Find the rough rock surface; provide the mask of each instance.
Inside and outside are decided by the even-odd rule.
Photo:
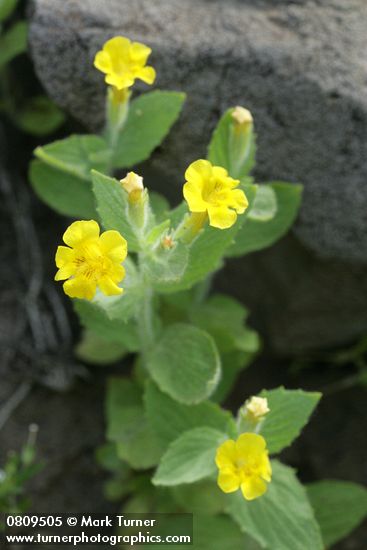
[[[149,165],[150,170],[169,185],[171,198],[177,197],[184,170],[189,162],[204,155],[209,136],[219,115],[225,108],[237,104],[247,105],[254,113],[258,135],[258,162],[256,174],[260,180],[279,179],[302,182],[305,186],[304,201],[295,229],[296,236],[311,252],[302,252],[308,265],[313,264],[319,275],[313,278],[311,271],[297,274],[299,280],[303,278],[297,308],[289,308],[297,314],[293,320],[288,317],[290,339],[294,330],[300,335],[304,327],[304,311],[312,312],[322,331],[311,325],[298,350],[316,346],[335,345],[367,329],[365,287],[367,256],[367,186],[367,67],[365,56],[367,45],[365,0],[315,0],[270,2],[263,0],[155,0],[106,0],[102,3],[97,0],[33,0],[30,16],[30,47],[36,70],[48,92],[59,104],[88,127],[95,129],[101,126],[105,90],[102,75],[93,69],[93,56],[104,41],[119,33],[147,43],[153,48],[152,63],[158,71],[157,87],[187,91],[188,99],[183,115],[170,136]],[[264,261],[263,283],[270,281],[268,290],[277,304],[271,315],[274,330],[283,323],[274,311],[281,313],[284,293],[295,294],[288,268],[278,257],[279,275],[284,283],[281,290],[272,281],[272,262]],[[323,306],[325,285],[329,285],[328,307]],[[244,266],[255,263],[251,258],[244,261]],[[340,311],[348,312],[342,319],[337,319]],[[296,299],[287,295],[285,300],[288,304]],[[330,328],[324,324],[330,318],[333,322]],[[302,317],[302,326],[296,323]]]

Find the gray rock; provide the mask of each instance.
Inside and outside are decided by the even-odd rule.
[[[352,264],[337,260],[319,260],[299,243],[296,238],[289,236],[276,245],[260,253],[254,253],[242,259],[235,259],[228,262],[225,271],[219,274],[216,283],[220,290],[230,293],[243,301],[249,308],[252,313],[252,323],[259,330],[265,341],[270,343],[274,351],[281,355],[295,356],[314,351],[342,346],[351,343],[356,337],[367,334],[367,286],[366,267],[360,264]]]
[[[218,117],[227,107],[239,104],[247,106],[254,113],[258,137],[258,160],[256,175],[260,180],[279,179],[304,183],[305,189],[302,209],[294,230],[297,237],[311,252],[303,252],[324,276],[304,275],[302,288],[307,290],[297,309],[297,319],[303,324],[302,310],[322,312],[323,306],[320,300],[325,285],[347,287],[354,296],[353,304],[366,294],[363,282],[367,260],[367,186],[367,64],[365,60],[367,45],[365,0],[306,0],[302,1],[230,0],[223,2],[219,0],[106,0],[102,3],[98,0],[33,0],[30,16],[30,46],[37,73],[51,97],[90,129],[99,129],[102,123],[105,88],[102,75],[93,68],[93,56],[107,38],[122,34],[149,44],[153,50],[151,61],[158,71],[157,88],[184,90],[189,95],[182,118],[149,164],[149,171],[167,184],[168,195],[176,200],[180,193],[184,170],[191,161],[205,155],[207,142]],[[346,323],[338,315],[340,308],[339,295],[335,293],[328,306],[333,327],[326,339],[319,336],[316,326],[310,342],[304,342],[303,348],[338,343]],[[367,329],[367,320],[363,314],[349,320],[348,337]],[[283,264],[284,287],[290,289],[292,284],[287,268]],[[288,318],[292,330],[302,331],[302,325]],[[258,305],[264,299],[258,295]],[[353,315],[360,309],[357,303]],[[334,329],[339,322],[337,334]]]

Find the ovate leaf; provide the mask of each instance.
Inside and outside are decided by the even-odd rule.
[[[316,518],[320,526],[324,543],[328,548],[346,536],[358,526],[367,516],[367,489],[360,485],[354,483],[334,480],[324,480],[319,482],[313,483],[307,486],[308,495],[315,512]]]
[[[128,323],[117,319],[113,319],[109,318],[106,311],[97,304],[84,300],[73,300],[74,309],[79,316],[82,325],[89,331],[100,337],[105,341],[119,344],[128,351],[133,352],[138,350],[139,344],[136,327],[132,321]]]
[[[213,339],[209,334],[202,330],[187,324],[177,323],[167,327],[149,356],[147,366],[152,377],[162,391],[166,393],[179,402],[186,404],[195,404],[205,400],[212,394],[220,378],[220,358]]]
[[[90,170],[94,168],[104,171],[107,167],[110,156],[103,139],[97,136],[89,135],[83,136],[75,135],[36,149],[35,154],[38,160],[31,165],[30,177],[36,193],[48,204],[59,212],[69,216],[81,218],[97,218],[92,191]]]
[[[151,207],[153,211],[157,222],[162,222],[166,220],[169,216],[170,205],[166,198],[158,192],[150,191],[149,196]]]
[[[78,178],[88,181],[90,181],[90,171],[93,169],[103,172],[107,169],[110,154],[107,148],[107,144],[101,137],[93,135],[73,135],[69,137],[35,149],[34,153],[36,157],[51,166]]]
[[[224,515],[209,516],[201,514],[194,514],[194,533],[192,550],[259,550],[260,548],[257,544],[250,540],[248,536],[244,535],[232,519]]]
[[[77,358],[93,365],[107,365],[115,362],[123,358],[126,354],[127,350],[123,344],[102,338],[101,336],[92,331],[84,331],[84,332],[80,341],[76,347],[75,352]]]
[[[64,121],[64,116],[61,110],[46,96],[35,96],[37,97],[30,98],[20,110],[15,114],[17,125],[24,131],[39,136],[43,136],[56,130]]]
[[[96,202],[98,212],[104,228],[107,230],[113,229],[119,231],[128,242],[128,250],[133,251],[137,251],[139,237],[134,226],[131,222],[129,215],[128,204],[128,195],[120,183],[115,179],[104,175],[96,171],[92,171],[93,190]]]
[[[16,7],[18,2],[18,0],[0,0],[0,22],[1,22],[7,18],[12,14]]]
[[[253,537],[262,547],[274,550],[324,550],[320,530],[315,518],[305,490],[297,479],[292,469],[277,462],[272,461],[273,475],[266,494],[252,501],[246,501],[240,491],[228,496],[228,512],[243,531]]]
[[[213,428],[219,431],[232,433],[235,429],[234,421],[230,412],[226,411],[214,403],[206,401],[197,405],[188,406],[178,402],[159,390],[159,388],[151,381],[147,384],[145,396],[145,404],[147,416],[150,424],[160,440],[166,446],[174,440],[185,431],[198,427],[205,426]]]
[[[167,288],[171,288],[172,284],[179,283],[187,267],[189,258],[189,247],[181,242],[179,242],[174,244],[173,248],[167,249],[159,245],[156,249],[154,255],[148,256],[144,263],[144,269],[146,274],[155,290],[159,292],[164,292]]]
[[[202,514],[204,517],[208,515],[214,515],[223,512],[226,501],[226,496],[220,489],[216,481],[205,479],[193,484],[185,484],[174,487],[171,490],[174,497],[177,502],[182,509],[189,513],[198,514]],[[232,524],[234,530],[238,529],[237,524]]]
[[[289,230],[296,218],[300,206],[301,200],[302,187],[298,185],[277,182],[269,184],[261,184],[258,189],[269,188],[274,192],[276,200],[276,211],[272,217],[266,216],[266,210],[263,202],[262,209],[258,206],[254,205],[254,211],[249,213],[237,234],[234,243],[226,253],[229,256],[241,256],[251,252],[263,249],[271,245],[278,240]],[[269,203],[269,215],[273,208]],[[261,191],[264,199],[265,192]]]
[[[259,344],[259,340],[256,333],[244,327],[244,323],[248,313],[245,307],[239,302],[232,298],[225,295],[215,294],[205,302],[195,305],[191,308],[189,316],[192,323],[202,328],[211,334],[215,340],[218,348],[221,353],[225,353],[237,349],[248,352],[252,352],[257,351]]]
[[[156,465],[161,454],[161,449],[159,443],[147,422],[144,410],[141,390],[135,383],[127,379],[119,378],[110,378],[108,385],[106,399],[107,437],[110,441],[116,442],[117,446],[117,453],[119,457],[127,462],[132,467],[136,469],[145,469]]]
[[[95,207],[95,202],[90,182],[81,179],[59,170],[38,160],[33,160],[30,165],[29,177],[33,188],[38,197],[57,212],[64,215],[81,219],[93,219],[98,220],[98,216]]]
[[[179,115],[185,98],[185,94],[176,92],[164,91],[157,90],[142,95],[136,99],[131,103],[128,116],[127,121],[119,137],[114,158],[114,166],[117,168],[125,168],[133,166],[147,159],[158,145],[162,142]]]
[[[226,434],[207,427],[198,427],[183,433],[179,438],[172,442],[163,456],[159,466],[152,480],[155,485],[173,486],[182,484],[195,482],[214,474],[216,470],[215,459],[216,450],[221,443],[227,439]]]
[[[253,360],[255,354],[250,352],[236,351],[221,354],[222,372],[221,379],[215,391],[211,397],[211,399],[217,402],[222,402],[230,393],[240,372],[249,366]]]
[[[265,390],[261,392],[261,396],[267,398],[270,411],[266,416],[261,427],[261,433],[266,440],[268,448],[270,453],[277,453],[292,443],[299,435],[304,426],[306,425],[311,415],[321,398],[321,394],[317,392],[305,392],[301,390],[287,390],[282,387],[272,390]]]
[[[276,214],[277,210],[277,199],[276,194],[272,186],[268,185],[259,185],[257,191],[253,204],[248,214],[248,218],[255,221],[262,222],[268,222],[273,219]]]
[[[26,51],[27,45],[27,35],[28,27],[25,21],[20,21],[16,23],[0,37],[0,68],[7,64],[14,58],[22,53]]]

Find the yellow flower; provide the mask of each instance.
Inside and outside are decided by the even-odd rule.
[[[245,433],[240,435],[236,441],[230,439],[226,441],[217,449],[216,460],[216,464],[219,470],[218,483],[220,489],[226,493],[236,492],[240,487],[245,500],[252,500],[257,498],[264,494],[267,490],[267,486],[266,482],[270,483],[272,472],[265,440],[262,436],[252,433]]]
[[[104,81],[119,90],[123,90],[132,86],[137,78],[148,84],[153,84],[156,74],[154,68],[150,66],[146,66],[147,59],[151,53],[151,49],[145,45],[137,42],[131,42],[128,38],[120,36],[116,36],[105,43],[102,50],[97,53],[94,61],[94,65],[97,69],[106,74]]]
[[[213,166],[208,160],[197,160],[188,167],[185,174],[186,182],[183,189],[184,197],[188,204],[190,211],[194,213],[206,213],[209,217],[209,222],[211,226],[222,229],[228,228],[235,224],[237,218],[237,214],[242,214],[248,206],[248,201],[243,191],[237,188],[240,182],[228,176],[228,172],[223,167]]]
[[[55,256],[56,265],[59,269],[55,276],[55,280],[65,280],[63,287],[66,294],[72,298],[81,298],[92,300],[98,287],[106,295],[118,295],[124,291],[116,284],[122,281],[125,275],[125,269],[121,264],[127,256],[127,242],[117,231],[111,230],[101,233],[97,221],[91,220],[89,221],[77,221],[71,224],[62,236],[66,246],[59,246]]]

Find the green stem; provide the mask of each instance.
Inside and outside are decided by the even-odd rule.
[[[141,353],[142,353],[143,364],[146,365],[149,353],[154,345],[155,339],[155,334],[153,318],[153,298],[154,296],[153,291],[150,287],[146,287],[145,294],[142,302],[142,306],[137,319]]]
[[[119,98],[116,91],[111,88],[109,88],[107,92],[106,103],[106,124],[104,134],[104,136],[111,152],[111,162],[108,168],[109,174],[112,170],[113,166],[112,164],[119,136],[127,120],[129,109],[130,92],[126,91],[126,94]]]

